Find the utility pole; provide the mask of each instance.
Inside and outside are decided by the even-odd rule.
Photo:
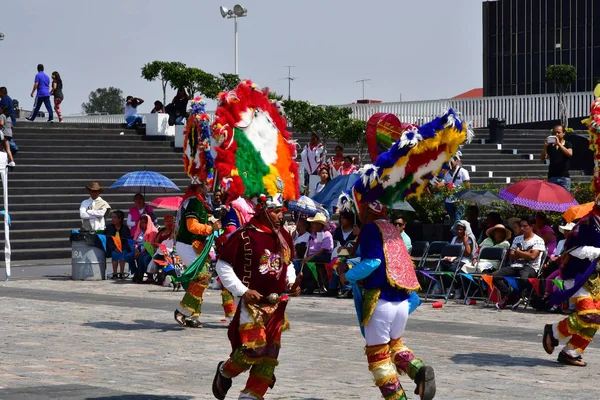
[[[292,77],[291,74],[291,69],[296,67],[294,66],[286,66],[284,67],[288,68],[288,77],[283,79],[287,79],[288,81],[288,100],[291,100],[291,82],[298,77]]]
[[[371,81],[371,79],[360,79],[362,80],[357,80],[356,83],[362,83],[362,100],[365,100],[365,82]]]

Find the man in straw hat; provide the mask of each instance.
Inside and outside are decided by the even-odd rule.
[[[294,249],[292,238],[286,230],[280,227],[283,216],[282,196],[269,197],[262,195],[254,199],[256,206],[256,214],[251,220],[233,234],[220,250],[216,268],[222,283],[240,301],[233,319],[229,326],[229,337],[232,349],[229,359],[219,363],[213,382],[213,394],[218,399],[224,399],[232,384],[232,379],[250,369],[249,377],[240,399],[262,399],[266,392],[275,382],[274,373],[280,348],[281,332],[289,327],[284,315],[288,299],[286,292],[295,297],[301,292],[292,262]]]
[[[92,182],[90,185],[85,187],[88,190],[90,197],[82,202],[79,210],[82,221],[82,229],[90,231],[104,231],[106,226],[104,217],[110,208],[110,205],[104,200],[100,196],[103,190],[103,189],[98,182]]]

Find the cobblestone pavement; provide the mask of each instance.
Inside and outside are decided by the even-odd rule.
[[[110,282],[78,282],[58,278],[50,279],[10,281],[0,284],[0,400],[73,399],[168,399],[172,400],[211,399],[211,382],[217,362],[226,358],[229,350],[218,291],[207,291],[203,315],[204,329],[196,330],[180,328],[173,321],[173,312],[183,293],[156,286]],[[565,367],[556,363],[555,356],[548,356],[540,346],[543,324],[557,321],[561,316],[530,312],[499,311],[477,305],[469,306],[449,303],[439,310],[425,302],[410,318],[404,342],[437,371],[438,399],[598,399],[597,382],[600,369],[600,353],[596,344],[592,344],[586,354],[587,368]],[[380,392],[373,386],[363,351],[364,343],[357,326],[352,301],[311,297],[293,298],[287,310],[293,328],[284,334],[276,387],[266,397],[271,399],[378,399]],[[245,381],[245,375],[235,380],[229,398],[236,398]],[[401,377],[410,400],[414,386],[406,377]],[[579,387],[573,392],[573,382]]]

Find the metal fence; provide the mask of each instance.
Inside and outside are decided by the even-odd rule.
[[[473,127],[485,127],[489,118],[505,118],[507,125],[511,125],[559,119],[559,108],[556,94],[544,94],[540,95],[506,96],[458,99],[444,99],[429,101],[397,102],[389,103],[340,105],[340,107],[347,107],[352,109],[354,118],[366,121],[375,113],[393,113],[403,122],[420,123],[428,121],[446,109],[451,108],[460,113],[465,121],[473,121]],[[592,92],[566,93],[567,113],[569,118],[587,116],[594,97]]]
[[[352,109],[354,118],[366,121],[375,113],[391,113],[397,115],[401,121],[421,124],[430,120],[450,107],[460,113],[464,121],[472,121],[475,128],[487,126],[488,118],[505,118],[507,125],[511,125],[543,121],[558,120],[559,116],[558,100],[556,94],[543,94],[541,95],[505,96],[459,99],[447,99],[405,102],[397,102],[370,104],[357,104],[339,105],[339,107],[347,107]],[[593,92],[577,92],[565,94],[568,118],[588,116],[590,105],[594,99]],[[124,123],[125,119],[124,114],[118,115],[101,115],[65,116],[63,120],[67,122],[90,123]],[[212,120],[215,111],[208,112]],[[141,114],[145,122],[145,114]]]

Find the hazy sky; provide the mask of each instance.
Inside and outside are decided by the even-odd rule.
[[[248,17],[239,20],[239,75],[287,96],[286,65],[296,65],[291,74],[299,78],[292,83],[292,98],[307,100],[319,104],[344,104],[353,102],[362,97],[360,84],[354,82],[365,77],[373,80],[366,85],[366,97],[386,101],[419,100],[450,97],[482,85],[482,41],[481,0],[278,0],[246,0],[240,3],[248,9]],[[140,76],[141,65],[154,60],[180,61],[212,73],[234,72],[233,21],[220,18],[219,6],[233,7],[233,0],[134,0],[7,0],[2,2],[0,29],[6,37],[0,44],[0,85],[6,85],[12,98],[20,99],[23,108],[30,108],[33,99],[29,98],[37,63],[43,63],[48,74],[54,70],[61,72],[64,84],[63,113],[77,115],[90,92],[99,87],[115,86],[148,102],[141,107],[141,112],[149,112],[153,100],[162,99],[160,83],[144,81]]]

